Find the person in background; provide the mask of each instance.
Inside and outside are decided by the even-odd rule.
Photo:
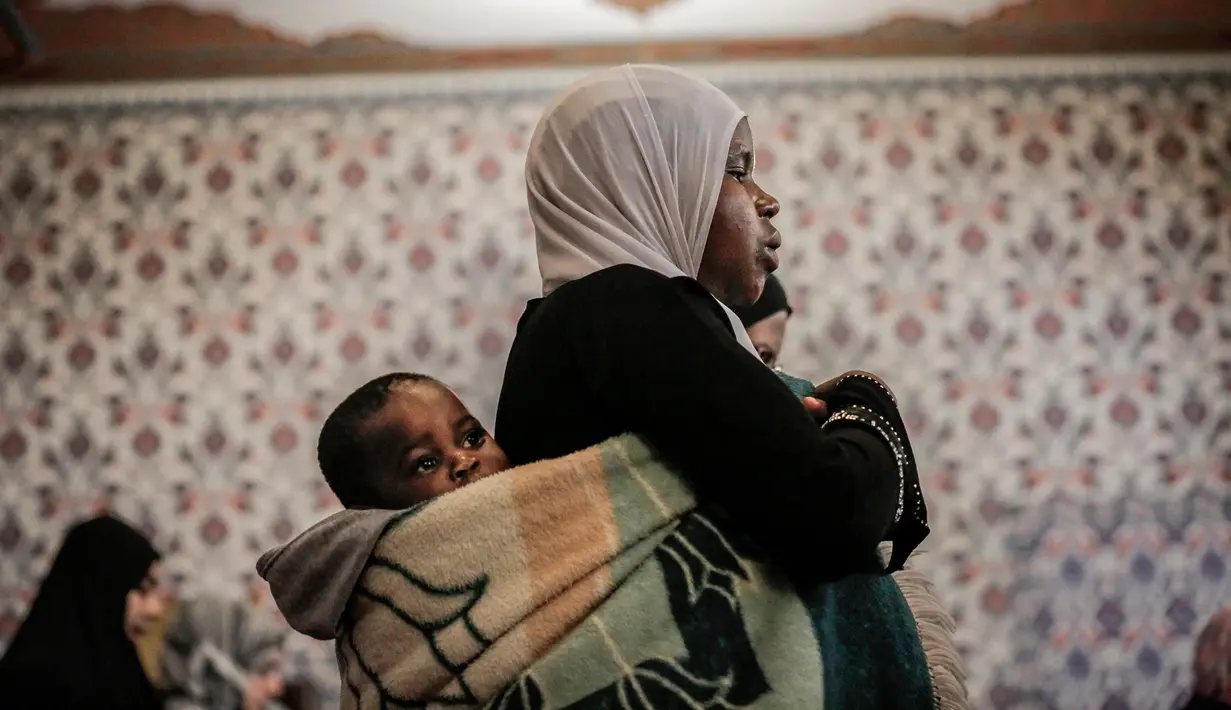
[[[749,305],[732,307],[732,309],[745,327],[758,355],[764,363],[772,368],[776,368],[785,337],[787,322],[793,311],[789,304],[785,290],[775,275],[769,274],[766,279],[764,289],[759,299]]]
[[[162,657],[162,678],[168,692],[167,710],[273,710],[285,707],[278,701],[284,691],[285,656],[283,647],[287,632],[286,628],[258,615],[248,606],[240,602],[205,597],[184,602],[177,611],[166,632]]]
[[[1200,633],[1196,645],[1194,656],[1194,694],[1183,710],[1231,710],[1231,607],[1226,607],[1215,614]]]
[[[26,618],[0,662],[0,706],[60,710],[154,710],[161,707],[161,699],[142,667],[134,642],[165,610],[165,600],[159,586],[159,554],[143,534],[114,517],[104,515],[78,524],[70,528]]]

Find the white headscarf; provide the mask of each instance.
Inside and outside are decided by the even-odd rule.
[[[669,277],[697,277],[727,163],[730,143],[737,127],[750,150],[752,145],[744,114],[727,95],[706,81],[666,66],[626,65],[593,73],[568,89],[543,115],[530,142],[526,167],[530,216],[535,229],[539,264],[545,296],[560,285],[618,264],[636,264]],[[743,325],[725,304],[721,304],[741,345],[757,354]]]

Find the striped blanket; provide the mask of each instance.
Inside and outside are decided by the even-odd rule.
[[[408,511],[391,514],[356,581],[336,639],[345,709],[464,707],[509,708],[839,708],[843,709],[934,708],[964,710],[967,706],[962,669],[952,645],[952,624],[921,575],[908,569],[893,575],[859,575],[816,589],[798,590],[755,559],[695,498],[683,481],[636,436],[624,436],[560,459],[528,465],[482,481]]]

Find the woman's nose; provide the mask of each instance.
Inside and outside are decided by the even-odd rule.
[[[779,201],[772,195],[757,187],[758,193],[756,204],[759,214],[762,218],[771,219],[775,217],[779,214],[781,207]]]

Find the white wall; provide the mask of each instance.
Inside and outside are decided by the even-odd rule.
[[[1012,3],[1005,0],[670,0],[644,17],[603,0],[346,0],[183,0],[180,4],[203,11],[226,11],[250,22],[267,25],[284,34],[311,42],[342,31],[375,30],[409,43],[426,46],[473,46],[661,40],[704,37],[815,36],[859,31],[904,12],[964,23]],[[47,6],[67,8],[101,4],[134,7],[146,4],[145,0],[49,0]]]

